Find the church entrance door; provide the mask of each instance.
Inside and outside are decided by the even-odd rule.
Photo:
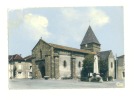
[[[45,74],[46,76],[45,69],[45,60],[41,60],[36,62],[38,65],[39,70],[42,78],[44,78]]]

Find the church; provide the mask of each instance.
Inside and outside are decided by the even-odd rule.
[[[89,26],[85,35],[80,45],[80,49],[64,46],[47,42],[42,39],[41,38],[32,50],[32,58],[33,56],[32,65],[32,73],[33,78],[44,78],[44,76],[48,76],[48,77],[57,79],[70,78],[77,79],[75,78],[80,78],[81,74],[82,67],[85,56],[89,54],[93,54],[96,59],[94,63],[94,73],[99,73],[98,62],[98,60],[105,59],[107,60],[108,64],[108,73],[107,71],[108,76],[110,76],[114,77],[114,57],[112,53],[112,51],[100,52],[101,50],[101,45],[94,33],[91,27]]]

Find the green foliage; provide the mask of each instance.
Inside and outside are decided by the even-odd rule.
[[[99,63],[99,69],[102,77],[107,77],[108,67],[108,61],[104,60],[100,60]]]
[[[89,73],[87,68],[82,68],[81,75],[81,77],[88,77],[88,73]]]
[[[103,80],[103,81],[107,81],[107,76],[101,76]]]
[[[94,59],[94,55],[87,55],[83,61],[83,67],[81,73],[81,81],[89,81],[89,76],[88,76],[90,72],[93,73],[93,69]]]
[[[89,73],[90,72],[93,72],[93,68],[94,60],[94,55],[90,55],[92,54],[88,55],[87,55],[83,61],[83,68],[87,69]]]

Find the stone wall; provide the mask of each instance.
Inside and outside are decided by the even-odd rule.
[[[125,67],[124,56],[120,57],[119,57],[117,61],[117,79],[124,79],[125,77]]]
[[[112,76],[114,79],[115,75],[115,65],[114,60],[115,62],[113,54],[111,53],[113,52],[111,52],[108,59],[108,76]]]
[[[28,62],[23,62],[25,61],[20,62],[16,61],[14,62],[11,63],[13,64],[9,64],[9,76],[10,74],[9,79],[10,77],[15,78],[20,78],[18,79],[25,78],[31,78],[32,76],[31,77],[32,69],[32,63]],[[13,69],[17,69],[15,71],[15,76],[13,75],[14,71]]]
[[[54,59],[54,75],[57,80],[60,76],[59,71],[59,56],[55,56]]]
[[[71,78],[77,79],[76,78],[76,57],[75,56],[71,56]]]
[[[45,66],[44,71],[46,72],[44,72],[46,76],[52,77],[52,71],[51,73],[52,69],[51,65],[52,66],[51,64],[53,63],[51,62],[52,60],[52,55],[51,57],[53,50],[52,51],[51,46],[42,40],[40,39],[39,41],[33,49],[32,52],[32,57],[34,57],[33,61],[32,59],[33,71],[33,77],[36,78],[42,78],[41,73],[38,67],[39,67],[39,63],[40,64],[39,61],[44,60],[44,68]],[[36,63],[37,61],[38,63]]]
[[[50,46],[42,40],[39,40],[39,41],[35,47],[33,48],[32,52],[32,56],[35,57],[35,60],[45,59],[46,54],[47,55],[51,55],[51,46]]]
[[[45,70],[46,76],[52,77],[51,70],[51,56],[47,56],[49,55],[45,56]]]
[[[83,64],[84,57],[82,57],[76,56],[76,64],[75,62],[76,70],[76,77],[79,78],[80,78],[81,74],[81,72]]]
[[[71,66],[71,57],[68,55],[59,55],[59,76],[62,78],[66,77],[70,77],[71,75],[71,68],[70,70]],[[64,65],[64,60],[66,63],[65,67]]]
[[[95,52],[100,52],[100,45],[99,44],[89,43],[90,44],[85,44],[81,45],[81,49],[89,50]]]
[[[13,78],[14,76],[14,71],[13,73],[14,65],[12,64],[8,64],[8,73],[9,71],[8,76],[9,78]]]
[[[125,70],[123,66],[118,66],[118,70],[117,79],[124,79],[126,77],[122,74],[125,74]]]
[[[100,52],[100,45],[96,44],[93,44],[93,52]]]

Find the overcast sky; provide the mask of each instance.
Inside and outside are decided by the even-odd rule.
[[[124,47],[123,42],[124,44],[123,36],[124,32],[123,31],[123,8],[121,7],[85,7],[63,8],[60,7],[56,8],[50,7],[48,8],[31,8],[23,9],[9,10],[8,13],[8,43],[9,53],[10,55],[15,54],[21,54],[23,58],[24,57],[30,55],[31,55],[31,51],[36,44],[42,36],[43,40],[49,43],[53,43],[57,44],[71,47],[76,48],[80,48],[80,45],[85,34],[89,26],[90,25],[96,36],[101,44],[101,51],[112,50],[114,55],[117,54],[117,56],[123,55],[124,53]]]

